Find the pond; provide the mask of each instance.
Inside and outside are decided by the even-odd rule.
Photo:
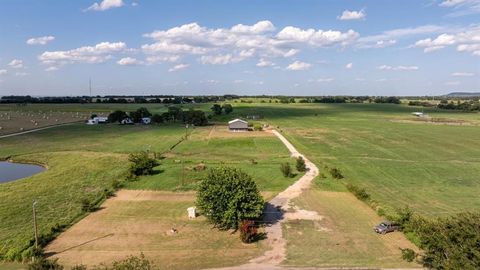
[[[27,177],[42,172],[46,169],[44,167],[36,165],[28,164],[15,163],[3,161],[0,164],[0,183],[8,182]]]

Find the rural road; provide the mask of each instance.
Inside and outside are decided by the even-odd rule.
[[[282,134],[275,130],[268,130],[280,139],[290,152],[292,157],[296,157],[302,156],[305,161],[307,172],[298,180],[267,203],[264,215],[264,219],[266,226],[267,244],[272,248],[260,257],[252,259],[249,263],[239,266],[223,268],[216,268],[227,270],[256,269],[286,269],[277,265],[286,259],[286,242],[282,234],[282,223],[286,221],[290,218],[299,219],[315,219],[319,215],[315,212],[301,210],[297,210],[293,212],[290,204],[291,200],[297,198],[305,190],[309,188],[312,181],[318,174],[318,168],[304,156],[297,151],[296,149]]]
[[[35,132],[47,129],[54,128],[62,126],[71,125],[80,122],[70,122],[72,123],[67,123],[55,125],[48,126],[34,129],[24,131],[0,136],[0,139],[10,137],[26,134]]]

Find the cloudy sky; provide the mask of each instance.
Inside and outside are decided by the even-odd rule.
[[[124,94],[220,94],[353,95],[425,95],[443,94],[453,91],[480,91],[480,0],[401,0],[354,1],[286,0],[191,1],[171,0],[162,1],[146,0],[2,0],[0,4],[0,95],[88,95],[88,80],[93,80],[93,95]]]

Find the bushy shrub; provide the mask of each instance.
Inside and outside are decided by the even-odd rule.
[[[249,175],[236,168],[220,167],[210,169],[207,176],[200,184],[197,194],[197,202],[196,204],[199,209],[207,218],[211,222],[217,227],[221,229],[237,229],[241,221],[256,219],[261,216],[264,202],[256,184]]]
[[[346,187],[352,194],[360,200],[365,201],[366,201],[370,200],[370,196],[364,188],[361,188],[354,185],[350,183],[348,183]]]
[[[149,270],[154,269],[153,263],[144,257],[146,256],[142,253],[141,252],[140,256],[130,256],[123,260],[113,262],[111,266],[109,266],[104,264],[98,265],[100,266],[93,267],[93,270]]]
[[[262,131],[263,129],[261,125],[259,124],[254,124],[253,129],[256,131]]]
[[[284,177],[292,177],[292,170],[290,165],[287,161],[286,163],[282,163],[280,166],[280,169]]]
[[[257,228],[254,221],[250,220],[243,220],[240,226],[240,238],[243,243],[249,243],[253,242],[254,239],[257,234]]]
[[[129,156],[129,160],[131,163],[129,170],[130,174],[133,176],[149,175],[153,173],[153,168],[157,166],[158,166],[158,162],[154,158],[150,158],[148,154],[149,153],[142,151],[144,152],[135,153],[131,153]]]
[[[299,156],[296,160],[296,167],[297,171],[301,172],[305,172],[306,170],[306,166],[305,161],[302,156]]]
[[[330,175],[335,179],[343,179],[344,177],[339,169],[335,168],[331,168],[329,171]]]
[[[43,257],[37,257],[33,262],[28,265],[28,269],[31,270],[64,270],[63,266],[58,263],[58,259],[50,260]]]
[[[409,262],[413,262],[416,258],[417,254],[412,249],[406,248],[405,249],[401,249],[402,255],[402,259]]]

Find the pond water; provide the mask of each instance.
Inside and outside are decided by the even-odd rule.
[[[3,183],[12,181],[30,176],[41,172],[45,170],[45,168],[41,166],[29,164],[13,163],[9,162],[5,162],[1,161],[0,164],[0,183]]]

